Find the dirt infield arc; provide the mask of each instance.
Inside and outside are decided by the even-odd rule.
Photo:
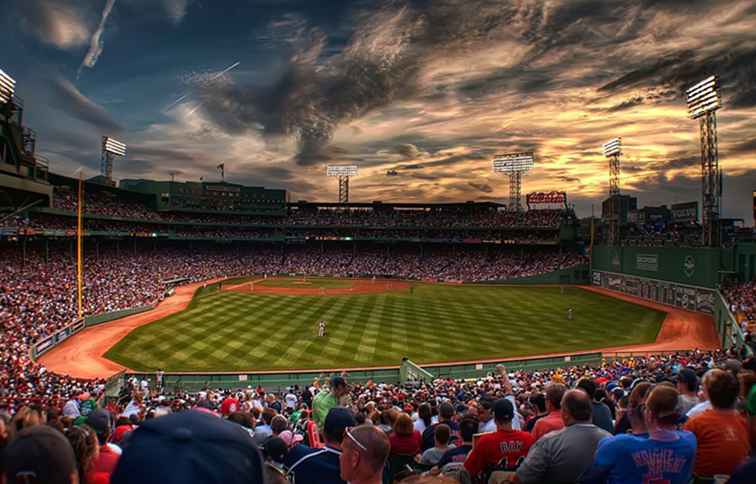
[[[329,288],[307,287],[280,287],[265,285],[265,283],[273,282],[277,279],[265,279],[224,287],[223,290],[227,290],[244,293],[267,294],[271,294],[297,296],[324,296],[370,294],[374,294],[388,292],[404,292],[410,290],[411,284],[403,281],[387,280],[369,280],[361,279],[349,280],[349,287]]]
[[[152,310],[86,329],[68,339],[41,357],[40,362],[52,371],[80,378],[105,378],[122,371],[129,369],[102,356],[114,345],[135,329],[181,311],[187,307],[195,291],[208,283],[195,283],[178,288],[173,296],[166,299]],[[607,348],[600,350],[606,353],[633,352],[637,353],[685,350],[694,348],[713,349],[720,347],[711,316],[709,316],[658,304],[635,297],[600,288],[580,286],[583,289],[603,294],[662,311],[667,313],[655,343]],[[375,293],[389,290],[405,291],[412,285],[406,282],[392,281],[390,287],[368,280],[355,280],[351,289],[347,287],[343,294]],[[315,291],[303,293],[309,295],[318,295],[322,292],[317,288],[294,288],[268,287],[256,285],[254,289],[255,294],[264,290],[268,294],[303,295],[302,291]],[[244,289],[246,283],[224,288],[231,291],[249,292],[250,288]],[[325,290],[340,291],[345,288]],[[336,295],[333,291],[326,295]],[[358,287],[361,292],[354,292]]]

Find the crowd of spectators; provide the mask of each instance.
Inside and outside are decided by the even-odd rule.
[[[623,228],[623,243],[628,246],[645,247],[662,247],[666,246],[675,247],[685,246],[689,247],[702,246],[702,229],[700,225],[696,224],[671,224],[660,227],[649,225],[629,224]]]
[[[490,209],[427,209],[347,208],[291,208],[285,216],[260,216],[157,211],[140,202],[127,200],[107,191],[89,192],[85,194],[84,213],[89,215],[124,218],[151,222],[237,224],[311,227],[316,226],[363,226],[382,228],[416,227],[450,229],[475,227],[497,229],[512,227],[545,228],[554,229],[559,227],[565,215],[565,210],[549,209],[529,210],[521,213]],[[53,207],[71,212],[76,211],[76,197],[68,190],[55,189]]]
[[[743,283],[725,285],[722,289],[722,293],[729,304],[731,312],[736,316],[741,324],[741,328],[749,339],[751,334],[756,333],[756,280]],[[751,343],[756,343],[756,341],[751,341]]]
[[[401,384],[369,381],[350,384],[349,374],[323,375],[305,387],[210,389],[189,393],[166,384],[160,371],[150,380],[131,378],[116,401],[103,402],[97,389],[75,391],[54,405],[23,405],[15,408],[15,416],[5,408],[0,423],[11,430],[0,440],[8,482],[20,482],[19,473],[56,471],[65,478],[56,482],[78,482],[67,477],[76,473],[81,482],[241,483],[262,482],[300,483],[389,482],[407,477],[407,482],[502,482],[541,483],[728,482],[733,484],[752,483],[756,461],[751,455],[756,439],[756,360],[740,361],[732,353],[690,351],[666,355],[610,359],[598,366],[577,366],[536,371],[509,371],[501,365],[490,375],[472,380],[439,379]]]

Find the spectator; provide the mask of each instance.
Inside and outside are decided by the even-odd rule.
[[[480,437],[475,447],[470,453],[464,465],[468,472],[473,478],[477,478],[495,467],[502,470],[513,471],[519,466],[520,462],[527,454],[534,440],[529,433],[512,429],[512,421],[514,417],[514,407],[507,399],[500,399],[494,403],[494,418],[496,425],[496,432],[485,434]]]
[[[323,435],[325,440],[325,447],[321,449],[314,449],[303,446],[296,446],[289,451],[285,463],[292,481],[297,484],[306,484],[329,483],[340,484],[344,482],[340,476],[339,459],[342,453],[342,448],[346,429],[355,426],[356,422],[353,415],[348,409],[341,407],[333,407],[325,418]]]
[[[638,437],[648,437],[648,430],[646,426],[644,414],[645,408],[645,402],[649,392],[654,388],[654,385],[648,382],[638,382],[631,392],[628,401],[627,411],[622,416],[618,422],[616,428],[616,434],[619,435],[629,432]]]
[[[93,412],[87,417],[86,424],[94,431],[98,445],[98,456],[93,460],[92,467],[93,472],[103,474],[108,477],[115,471],[120,455],[120,448],[115,449],[108,443],[111,435],[111,419],[108,411],[100,409]]]
[[[532,433],[535,424],[542,418],[548,415],[548,412],[546,404],[546,399],[543,393],[537,392],[539,393],[534,393],[528,398],[528,402],[535,413],[526,423],[526,430]]]
[[[405,413],[401,413],[397,417],[391,434],[389,438],[391,446],[391,455],[416,455],[420,453],[422,439],[420,433],[414,429],[413,423],[411,417]]]
[[[422,450],[424,451],[433,447],[435,443],[435,432],[438,426],[442,424],[446,425],[453,431],[458,430],[458,427],[453,420],[455,413],[454,407],[449,402],[443,402],[439,407],[439,421],[426,429],[422,435]]]
[[[197,411],[185,411],[150,420],[135,430],[111,478],[111,484],[129,484],[133,483],[150,484],[200,484],[263,484],[263,463],[259,452],[248,435],[237,425],[223,420],[213,415]]]
[[[254,438],[255,444],[259,447],[263,445],[265,440],[273,434],[271,423],[276,415],[276,411],[270,408],[265,408],[261,414],[261,425],[259,421],[254,431]]]
[[[480,400],[478,405],[479,431],[481,433],[496,432],[497,428],[497,425],[494,419],[493,412],[493,401],[487,398],[485,398]]]
[[[681,368],[676,377],[676,387],[680,395],[680,413],[684,415],[700,402],[697,394],[699,385],[698,378],[695,372],[688,368]]]
[[[237,395],[230,391],[226,391],[224,400],[221,404],[220,411],[222,415],[226,417],[233,413],[237,411],[239,407],[239,399]]]
[[[710,401],[712,408],[692,418],[686,422],[684,429],[693,433],[697,441],[697,445],[694,473],[699,476],[712,476],[718,474],[732,474],[736,467],[745,461],[751,451],[747,422],[735,409],[738,392],[738,382],[730,372],[714,368],[704,375],[703,384]]]
[[[540,439],[541,437],[549,432],[563,428],[565,424],[562,417],[561,404],[564,395],[567,390],[566,386],[560,383],[551,383],[546,386],[545,391],[546,408],[547,414],[538,420],[533,427],[532,434],[534,442]]]
[[[422,403],[418,408],[418,413],[416,421],[414,423],[414,429],[422,434],[426,429],[432,425],[432,417],[431,408],[428,403]]]
[[[610,433],[615,429],[612,421],[611,412],[607,405],[601,402],[596,400],[597,388],[596,384],[592,379],[586,378],[581,378],[578,382],[577,387],[585,391],[591,399],[592,405],[592,423],[602,429]]]
[[[524,484],[547,482],[551,484],[571,483],[576,481],[591,465],[595,449],[600,441],[610,436],[609,433],[592,424],[592,403],[590,398],[583,390],[575,389],[565,392],[561,402],[561,412],[565,428],[547,434],[536,441],[525,459],[516,472],[518,480]]]
[[[50,484],[76,484],[80,483],[76,457],[68,440],[58,431],[43,424],[22,429],[13,441],[6,447],[4,456],[4,482],[8,484],[27,484],[31,482]]]
[[[678,413],[679,395],[676,389],[665,385],[657,385],[649,394],[645,404],[644,416],[649,433],[647,438],[624,434],[606,439],[600,443],[592,466],[581,482],[587,484],[633,482],[665,482],[671,484],[686,484],[690,481],[696,449],[696,438],[691,432],[676,430],[676,423],[681,415]]]
[[[389,440],[385,433],[374,427],[365,425],[352,429],[345,429],[346,438],[344,439],[343,452],[340,457],[340,475],[343,480],[353,484],[377,484],[382,483],[384,470],[390,449]]]
[[[78,393],[75,392],[71,394],[69,400],[65,404],[63,408],[63,415],[74,419],[80,417],[79,402]]]
[[[443,423],[436,426],[434,434],[435,443],[434,447],[428,449],[423,452],[421,459],[421,464],[432,465],[436,465],[447,451],[454,448],[454,445],[449,444],[451,437],[451,430],[449,426]]]
[[[89,484],[109,483],[110,474],[97,471],[94,467],[99,451],[97,439],[94,430],[85,425],[79,427],[75,426],[68,429],[66,436],[74,452],[77,463],[77,473],[82,477],[80,481]]]
[[[278,436],[284,431],[288,429],[288,421],[284,416],[280,415],[275,415],[271,421],[271,432],[272,436]]]
[[[312,404],[312,418],[322,431],[325,419],[331,409],[339,405],[342,397],[348,393],[348,387],[346,381],[342,376],[334,376],[330,382],[330,391],[321,390],[314,398]]]
[[[448,464],[459,464],[464,463],[468,455],[472,449],[473,438],[478,428],[478,422],[476,418],[472,417],[465,417],[460,422],[460,432],[462,443],[457,447],[450,449],[442,456],[437,465],[439,469],[443,470],[444,466]]]

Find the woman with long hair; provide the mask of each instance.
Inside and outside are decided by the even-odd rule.
[[[418,408],[418,417],[414,424],[415,430],[421,433],[427,428],[432,425],[432,414],[430,405],[427,403],[422,403]]]
[[[108,476],[104,473],[104,479],[96,473],[90,472],[93,464],[99,455],[99,447],[96,435],[93,429],[85,425],[80,426],[73,426],[67,429],[66,436],[72,447],[76,458],[80,484],[99,484],[108,482]]]

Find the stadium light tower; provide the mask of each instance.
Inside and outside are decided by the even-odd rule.
[[[0,68],[0,104],[6,104],[11,101],[15,92],[15,80],[8,75]]]
[[[718,246],[720,241],[719,224],[719,214],[722,191],[722,174],[719,167],[716,111],[721,107],[721,97],[719,91],[719,76],[710,76],[686,90],[689,115],[690,119],[699,119],[700,130],[703,220],[703,245],[708,246]]]
[[[534,152],[522,152],[520,153],[514,153],[495,155],[493,162],[493,171],[499,173],[505,173],[509,175],[509,188],[510,192],[509,201],[509,209],[518,212],[522,211],[521,197],[522,181],[522,176],[534,166]]]
[[[614,138],[603,145],[604,156],[609,159],[609,229],[608,240],[611,245],[619,245],[620,234],[619,219],[620,172],[620,161],[622,153],[621,148],[621,138]]]
[[[126,145],[112,138],[103,135],[102,142],[102,151],[100,169],[100,174],[109,181],[112,181],[113,160],[115,156],[122,157],[126,156]]]
[[[326,170],[328,177],[338,177],[339,187],[339,203],[348,203],[349,199],[349,178],[357,175],[358,170],[356,165],[327,165]]]

